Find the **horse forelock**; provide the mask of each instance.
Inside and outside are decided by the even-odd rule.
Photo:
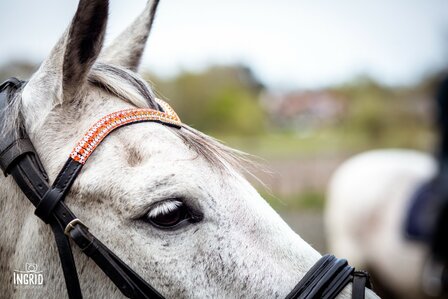
[[[136,73],[120,67],[101,63],[99,63],[94,66],[89,75],[89,82],[111,93],[126,102],[138,108],[149,108],[159,110],[161,109],[155,100],[155,93],[146,81]],[[248,154],[231,148],[211,137],[198,131],[187,125],[183,124],[180,130],[172,129],[173,132],[191,149],[210,163],[212,166],[222,170],[234,169],[240,172],[254,176],[250,170],[256,165]]]
[[[149,108],[158,110],[158,106],[156,102],[154,93],[151,87],[138,74],[123,68],[116,66],[100,63],[96,63],[89,74],[88,79],[90,83],[116,96],[124,101],[129,103],[138,108]]]

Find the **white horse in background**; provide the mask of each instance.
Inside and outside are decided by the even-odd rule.
[[[92,156],[69,193],[66,203],[120,258],[167,298],[284,298],[317,260],[322,256],[291,230],[288,226],[243,177],[244,170],[237,152],[222,145],[213,139],[185,125],[179,130],[155,123],[141,123],[120,129],[109,136]],[[15,96],[10,123],[14,127],[21,119],[52,182],[78,139],[99,117],[118,110],[139,107],[155,107],[154,94],[150,86],[136,73],[153,20],[158,1],[149,1],[145,10],[107,49],[102,49],[107,17],[107,0],[81,0],[71,25],[27,84]],[[66,291],[57,251],[50,229],[34,215],[34,209],[10,177],[0,177],[0,286],[2,298],[65,298]],[[96,265],[76,248],[74,252],[82,290],[86,298],[122,298],[121,293]],[[44,276],[44,285],[39,288],[14,288],[11,277],[14,270],[24,268],[26,263],[37,264]],[[351,283],[344,290],[338,298],[351,298]],[[378,298],[369,289],[365,298]]]
[[[378,150],[360,154],[343,163],[333,175],[328,191],[325,219],[327,237],[330,251],[338,255],[344,255],[353,266],[369,269],[384,286],[392,291],[401,298],[422,298],[422,276],[429,253],[428,248],[421,243],[409,240],[404,235],[404,226],[406,215],[409,209],[410,200],[417,189],[435,176],[437,169],[435,158],[427,154],[410,150]]]

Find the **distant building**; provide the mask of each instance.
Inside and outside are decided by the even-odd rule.
[[[340,120],[346,111],[344,102],[329,91],[302,91],[285,94],[277,94],[273,93],[265,94],[261,97],[261,102],[265,107],[274,122],[279,125],[285,127],[291,127],[299,130],[315,128],[336,123]]]

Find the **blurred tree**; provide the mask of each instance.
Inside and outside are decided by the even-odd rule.
[[[415,146],[411,139],[413,134],[428,130],[430,123],[428,115],[430,115],[430,95],[426,86],[429,82],[425,79],[418,85],[410,87],[390,87],[382,85],[370,78],[363,76],[349,83],[333,89],[346,100],[347,113],[343,120],[342,125],[344,129],[364,135],[374,144],[386,146],[389,144],[393,144],[397,146]]]
[[[265,113],[258,101],[259,95],[264,87],[256,78],[250,69],[240,65],[234,66],[216,66],[199,73],[184,72],[172,79],[162,79],[148,73],[145,74],[145,78],[153,82],[157,90],[170,100],[184,122],[200,130],[208,132],[217,132],[231,134],[256,134],[265,131]]]

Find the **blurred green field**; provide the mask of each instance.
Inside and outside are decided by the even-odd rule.
[[[256,136],[223,135],[212,134],[228,145],[260,158],[269,172],[271,162],[278,160],[286,161],[291,160],[306,160],[311,157],[315,160],[319,160],[319,157],[336,156],[348,157],[357,153],[378,148],[410,148],[425,151],[431,151],[434,145],[435,137],[433,131],[420,128],[412,130],[394,130],[390,132],[380,140],[373,140],[360,132],[345,131],[337,128],[328,128],[307,134],[283,133],[269,133]],[[267,182],[269,188],[273,189],[271,193],[262,186],[257,188],[261,194],[271,205],[275,209],[279,211],[304,210],[322,210],[325,202],[325,186],[328,178],[323,178],[324,182],[316,187],[315,185],[298,188],[296,192],[282,194]],[[301,175],[296,175],[297,180],[302,179]],[[341,162],[345,159],[340,159],[337,163]],[[303,172],[308,171],[304,168]]]
[[[260,190],[261,196],[276,210],[281,211],[304,210],[313,210],[320,211],[323,209],[325,201],[325,193],[321,191],[316,191],[308,190],[297,194],[284,197],[280,198],[264,190]]]
[[[365,134],[361,131],[355,132],[338,128],[325,128],[310,132],[302,132],[298,133],[290,132],[271,132],[254,136],[247,136],[213,133],[209,133],[227,145],[267,160],[275,158],[282,158],[286,159],[290,157],[314,155],[322,155],[332,153],[355,153],[376,148],[411,148],[426,151],[430,151],[433,147],[435,137],[433,131],[429,129],[419,128],[404,130],[398,129],[392,130],[383,135],[380,139],[372,139],[370,135]]]

